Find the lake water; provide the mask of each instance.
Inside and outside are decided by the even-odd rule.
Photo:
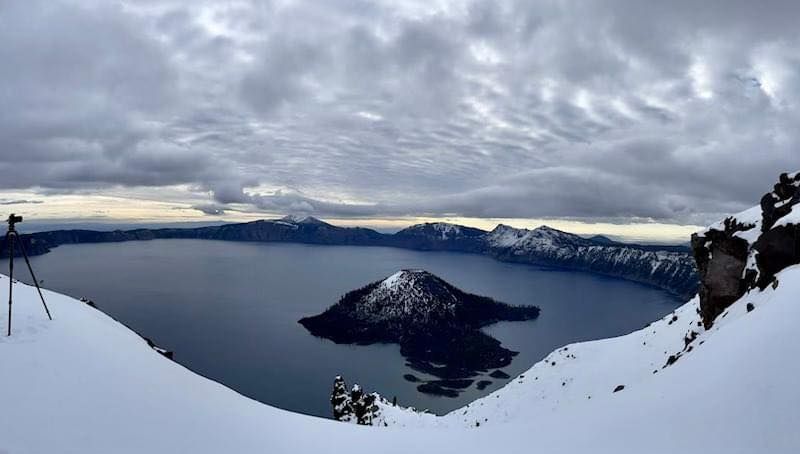
[[[406,367],[397,345],[348,346],[314,338],[296,320],[322,311],[346,292],[387,276],[402,268],[420,268],[430,271],[462,289],[513,304],[536,304],[543,310],[537,320],[526,322],[503,322],[484,329],[520,355],[504,370],[514,377],[559,346],[572,342],[614,336],[633,331],[673,310],[680,302],[662,291],[629,282],[582,273],[503,263],[478,255],[441,252],[422,252],[378,247],[318,246],[294,244],[225,242],[201,240],[158,240],[138,242],[60,246],[47,255],[32,258],[32,265],[46,287],[75,297],[88,296],[103,310],[174,353],[176,361],[247,396],[278,407],[326,417],[330,415],[329,395],[334,376],[341,373],[350,384],[357,382],[370,391],[377,391],[390,399],[395,395],[401,404],[444,414],[502,386],[508,380],[496,380],[483,392],[473,386],[456,398],[434,397],[417,392],[414,384],[402,379],[405,373],[426,377]],[[17,270],[27,282],[24,267]]]

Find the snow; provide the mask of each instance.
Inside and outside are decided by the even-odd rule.
[[[381,402],[381,421],[390,427],[362,427],[288,412],[248,399],[159,355],[132,331],[99,311],[72,298],[49,291],[43,292],[55,319],[48,322],[33,287],[15,284],[14,331],[11,337],[0,337],[0,453],[165,453],[182,452],[359,453],[455,452],[460,453],[591,452],[595,453],[752,452],[789,453],[800,452],[800,387],[796,386],[800,365],[800,303],[800,265],[779,272],[777,288],[748,293],[726,311],[708,332],[697,326],[696,298],[652,325],[625,336],[570,345],[555,351],[500,390],[442,417],[417,413]],[[683,338],[692,331],[699,333],[687,348]],[[668,356],[678,354],[681,359],[665,368]],[[0,289],[7,289],[7,277],[0,277]],[[5,326],[5,311],[0,311],[0,326]],[[756,308],[748,313],[747,302]]]
[[[400,270],[387,278],[380,283],[382,287],[387,290],[392,290],[398,287],[398,283],[402,280],[401,279],[406,273],[404,270]]]
[[[754,227],[744,231],[737,232],[733,235],[744,239],[751,245],[755,243],[761,234],[762,222],[762,208],[759,206],[755,206],[731,216],[739,222],[746,225],[750,224]],[[789,213],[778,219],[772,227],[772,229],[781,226],[786,226],[792,224],[800,224],[800,209],[794,207]],[[701,236],[705,236],[710,230],[724,231],[724,219],[697,233]],[[776,208],[792,202],[790,200],[785,200],[776,203]],[[793,179],[800,172],[788,173],[789,178]],[[800,185],[797,181],[794,186]]]
[[[457,237],[461,232],[460,226],[449,223],[440,222],[436,223],[431,223],[430,226],[435,230],[441,233],[441,239],[444,240],[451,238]]]
[[[794,208],[791,212],[784,216],[778,219],[773,228],[780,226],[784,226],[792,224],[800,224],[800,209]]]
[[[462,235],[462,227],[455,224],[443,222],[435,222],[433,223],[426,223],[413,225],[404,230],[408,232],[424,232],[425,230],[432,229],[437,235],[442,240],[455,239]]]
[[[424,270],[414,269],[407,269],[398,271],[385,279],[360,301],[355,310],[355,315],[362,320],[395,320],[407,317],[411,317],[420,322],[425,322],[436,314],[448,313],[452,314],[455,310],[457,298],[443,286],[439,287],[443,292],[439,294],[432,294],[424,288],[424,282],[439,279]]]
[[[500,223],[493,231],[488,234],[487,240],[490,245],[494,247],[515,248],[522,248],[534,244],[540,249],[555,246],[563,237],[574,238],[580,238],[580,237],[553,229],[546,226],[542,226],[532,230],[514,228]]]
[[[287,215],[279,219],[270,222],[286,225],[296,226],[298,224],[325,224],[325,222],[319,219],[312,216]]]
[[[515,228],[500,224],[491,232],[487,234],[487,244],[496,249],[510,251],[513,256],[529,256],[539,259],[548,259],[556,262],[571,261],[573,266],[579,263],[597,270],[603,267],[618,267],[643,268],[649,271],[649,276],[655,276],[658,271],[660,277],[674,277],[694,267],[691,257],[683,252],[661,251],[652,251],[624,245],[599,245],[576,235],[543,226],[532,230]]]

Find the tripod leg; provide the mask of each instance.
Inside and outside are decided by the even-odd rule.
[[[50,312],[43,296],[42,292],[31,265],[23,242],[21,238],[17,238],[19,239],[19,246],[30,273],[31,277],[33,280],[47,315],[49,320],[53,320],[52,319]]]
[[[14,239],[12,234],[8,233],[6,236],[9,247],[9,292],[8,309],[7,332],[7,336],[11,335],[12,300],[13,282],[13,269],[14,247]]]

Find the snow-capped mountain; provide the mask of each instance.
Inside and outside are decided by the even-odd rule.
[[[393,238],[395,245],[414,249],[459,251],[486,254],[499,260],[592,272],[643,283],[662,288],[682,298],[690,298],[697,291],[697,277],[693,259],[688,248],[677,246],[651,246],[617,243],[602,237],[588,239],[545,226],[531,230],[516,228],[501,224],[490,232],[446,223],[429,223],[412,226],[397,233]]]
[[[373,424],[392,427],[360,427],[284,411],[244,397],[163,357],[131,330],[79,300],[44,290],[54,320],[48,321],[39,304],[35,288],[15,282],[15,335],[0,338],[0,403],[0,451],[12,453],[169,453],[268,452],[275,453],[406,453],[412,451],[470,454],[502,452],[511,454],[533,452],[652,453],[700,452],[709,453],[795,453],[800,451],[800,389],[797,385],[800,351],[800,257],[796,237],[800,224],[796,174],[791,174],[763,205],[703,231],[694,241],[696,254],[707,261],[700,267],[704,289],[701,294],[662,319],[626,336],[569,345],[558,349],[500,390],[442,417],[419,413],[377,399],[380,414],[372,418]],[[739,252],[725,252],[734,237],[746,242],[744,267],[739,268]],[[711,308],[721,309],[707,329],[704,319],[714,313]],[[0,288],[8,288],[8,278],[0,275]],[[5,324],[5,311],[0,311],[0,327]],[[747,230],[739,225],[759,224]]]
[[[308,224],[327,225],[331,225],[315,217],[311,216],[287,215],[274,222],[285,222],[291,224]]]
[[[442,222],[428,223],[414,225],[402,230],[391,236],[392,244],[398,247],[420,250],[443,250],[478,253],[484,252],[484,237],[486,232],[480,229]]]
[[[332,325],[333,332],[324,335],[335,340],[349,343],[362,342],[374,334],[382,339],[391,338],[396,340],[408,334],[435,330],[477,328],[502,320],[523,320],[537,317],[539,310],[536,306],[510,306],[487,297],[470,294],[462,291],[429,272],[422,270],[401,270],[386,278],[345,294],[337,303],[318,316],[304,318],[299,322],[314,332],[315,328],[325,331],[322,325]],[[345,319],[355,326],[351,329],[341,325]]]
[[[697,289],[696,274],[693,259],[690,254],[679,247],[667,247],[615,244],[610,244],[606,241],[589,239],[545,226],[531,230],[514,228],[501,224],[486,235],[487,253],[500,260],[589,271],[648,284],[663,288],[683,297],[691,297]]]

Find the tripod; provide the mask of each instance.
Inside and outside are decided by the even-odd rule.
[[[9,226],[3,243],[8,245],[9,267],[9,290],[7,332],[7,336],[11,335],[12,304],[13,300],[12,296],[14,264],[14,247],[15,239],[18,240],[20,250],[23,256],[39,295],[48,319],[52,320],[52,318],[43,296],[42,292],[31,265],[23,242],[15,228],[16,223],[22,222],[22,216],[11,214],[7,220]]]

